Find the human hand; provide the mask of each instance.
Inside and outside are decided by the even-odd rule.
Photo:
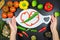
[[[57,18],[52,15],[51,21],[51,25],[50,26],[51,32],[53,32],[57,30]]]
[[[11,31],[11,32],[16,33],[17,31],[17,27],[15,17],[13,17],[12,20],[8,21]]]

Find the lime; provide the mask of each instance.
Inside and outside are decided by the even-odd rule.
[[[32,5],[33,7],[37,6],[37,1],[32,1]]]
[[[39,9],[43,9],[43,4],[40,4],[36,7]]]
[[[56,11],[54,15],[56,16],[54,17],[58,17],[60,12]]]

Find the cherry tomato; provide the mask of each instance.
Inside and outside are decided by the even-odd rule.
[[[15,7],[11,7],[10,10],[10,12],[15,12],[16,10],[16,8]]]
[[[13,2],[12,1],[8,1],[7,4],[10,8],[11,7],[13,6]]]
[[[8,15],[7,13],[8,18],[12,18],[13,17],[13,13],[12,12],[8,12]]]
[[[7,18],[7,15],[4,11],[2,14],[2,18]]]
[[[14,1],[14,7],[17,8],[19,7],[19,2],[18,1]]]

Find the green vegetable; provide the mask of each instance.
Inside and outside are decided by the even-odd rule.
[[[37,6],[37,1],[33,0],[35,1],[32,1],[32,5],[33,7]]]
[[[31,38],[31,40],[36,40],[37,39],[35,35],[32,35]]]
[[[2,32],[3,28],[6,23],[1,19],[0,20],[0,35]]]
[[[35,30],[31,30],[31,32],[37,32],[37,30],[33,29]]]
[[[39,14],[39,12],[35,12],[32,16],[23,22],[23,23],[27,22],[31,20]]]
[[[27,30],[26,29],[20,26],[17,26],[17,28],[23,31]]]
[[[36,7],[39,9],[43,9],[43,4],[40,4]]]
[[[59,16],[60,12],[56,11],[54,14],[56,18],[57,17]]]

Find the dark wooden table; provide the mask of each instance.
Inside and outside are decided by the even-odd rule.
[[[30,3],[29,9],[30,8],[35,9],[35,10],[39,11],[42,15],[50,15],[54,14],[55,11],[60,11],[60,0],[37,0],[39,5],[39,3],[45,4],[45,2],[49,1],[50,2],[54,5],[54,9],[52,11],[48,12],[47,13],[44,9],[42,10],[38,10],[37,7],[34,8],[31,6],[31,1],[33,0],[28,0]],[[30,38],[32,35],[36,35],[37,36],[37,40],[52,40],[52,38],[48,38],[44,37],[44,32],[49,31],[50,31],[50,24],[47,25],[43,23],[43,25],[42,23],[39,27],[35,28],[38,30],[38,29],[43,27],[44,26],[48,27],[47,28],[47,30],[41,33],[36,32],[38,33],[29,32],[31,31],[26,32],[30,35],[29,36],[28,38],[24,36],[23,38],[22,38],[17,35],[17,38],[15,39],[20,40],[30,40]],[[60,26],[60,17],[56,18],[58,19],[58,27],[57,25],[58,28],[57,29],[59,33],[60,36],[60,28],[59,30]],[[19,16],[18,15],[22,10],[18,8],[16,12],[15,11],[15,16]],[[0,17],[1,19],[1,14],[2,10],[0,10]],[[9,0],[4,0],[7,2]],[[14,0],[13,0],[11,1],[16,1]],[[20,31],[19,29],[18,32]],[[19,1],[20,0],[18,0],[18,1]]]

